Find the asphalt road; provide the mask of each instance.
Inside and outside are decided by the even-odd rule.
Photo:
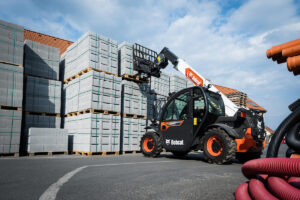
[[[95,199],[99,200],[112,199],[194,199],[234,199],[234,191],[239,184],[246,180],[241,173],[241,164],[235,161],[231,164],[227,165],[217,165],[209,164],[203,160],[203,153],[191,153],[184,159],[175,158],[170,154],[166,153],[157,158],[145,158],[141,154],[131,155],[98,157],[88,157],[59,155],[50,157],[46,156],[38,157],[4,158],[0,158],[0,199],[42,199],[65,199]],[[285,150],[281,150],[281,155],[284,155]]]

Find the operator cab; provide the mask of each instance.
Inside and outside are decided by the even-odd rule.
[[[225,116],[225,109],[223,101],[221,95],[217,93],[212,92],[205,88],[198,86],[193,87],[184,89],[177,93],[172,96],[164,106],[161,113],[159,121],[160,121],[159,127],[162,137],[163,146],[169,151],[189,151],[194,143],[199,143],[199,141],[194,139],[199,135],[200,130],[204,128],[203,123],[206,126],[215,122],[219,116]]]

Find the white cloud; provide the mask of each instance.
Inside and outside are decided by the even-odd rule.
[[[279,122],[287,113],[287,104],[299,96],[300,89],[294,85],[299,83],[299,79],[287,71],[285,65],[278,65],[270,60],[266,59],[265,52],[271,46],[299,38],[300,32],[299,16],[296,11],[300,7],[291,0],[253,0],[247,1],[238,8],[231,8],[227,13],[222,10],[223,1],[201,1],[191,0],[157,1],[153,0],[145,1],[129,1],[105,0],[93,1],[65,0],[41,1],[35,0],[27,2],[16,2],[12,0],[0,2],[0,6],[10,8],[3,11],[1,17],[22,23],[28,28],[68,39],[74,40],[86,31],[90,30],[108,36],[121,42],[125,40],[131,42],[137,42],[159,51],[162,47],[167,46],[180,57],[183,58],[193,66],[202,74],[218,84],[238,89],[249,94],[251,98],[268,109],[267,122],[274,128]],[[10,13],[13,9],[19,12]],[[26,12],[21,12],[22,8]]]

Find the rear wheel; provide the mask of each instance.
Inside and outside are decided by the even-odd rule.
[[[144,156],[149,157],[156,157],[161,153],[162,149],[162,144],[160,139],[158,135],[154,132],[147,132],[142,138],[140,143],[141,151],[144,155]]]
[[[236,149],[236,144],[234,140],[223,130],[219,128],[213,128],[211,129],[210,129],[205,133],[203,141],[204,141],[204,156],[208,161],[210,163],[222,164],[225,163],[230,162],[235,155]]]

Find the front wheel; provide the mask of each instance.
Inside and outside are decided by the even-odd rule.
[[[141,151],[142,152],[144,156],[149,157],[157,157],[162,151],[162,143],[158,135],[154,132],[147,132],[142,138],[140,143]]]
[[[210,163],[223,164],[231,161],[234,156],[235,156],[236,150],[236,144],[234,140],[223,130],[219,128],[212,128],[207,131],[204,136],[203,142],[204,146],[204,156],[208,161]]]

